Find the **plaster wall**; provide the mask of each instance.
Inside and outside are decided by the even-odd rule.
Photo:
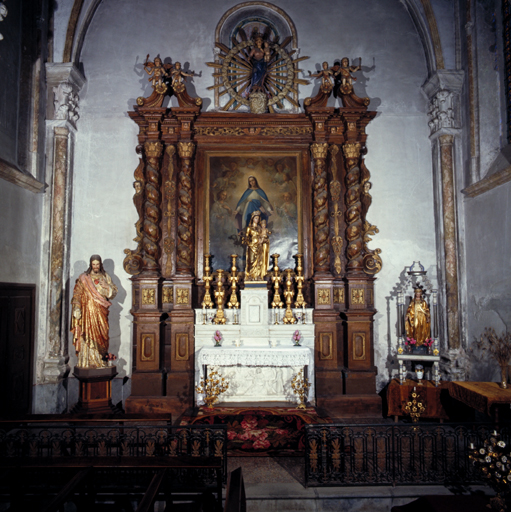
[[[2,179],[0,183],[0,220],[2,227],[0,234],[0,282],[5,282],[31,284],[38,284],[40,273],[40,249],[42,218],[42,208],[43,194],[35,194]]]
[[[483,2],[477,2],[476,7],[477,61],[478,75],[478,99],[480,139],[480,177],[482,178],[486,175],[502,146],[506,145],[506,128],[505,121],[502,117],[502,96],[503,78],[500,74],[502,64],[500,54],[496,49],[500,49],[502,34],[497,30],[496,11],[498,2],[492,0]]]
[[[80,59],[88,82],[80,94],[80,117],[76,139],[71,254],[71,282],[86,268],[89,256],[96,252],[103,256],[106,268],[120,289],[111,311],[111,351],[118,352],[121,377],[131,370],[131,283],[122,266],[124,248],[134,248],[136,212],[132,202],[133,171],[138,164],[136,126],[127,115],[140,95],[150,95],[150,86],[142,66],[147,54],[180,61],[202,76],[195,77],[189,90],[204,98],[204,110],[212,110],[213,93],[205,89],[213,84],[212,71],[204,63],[213,60],[214,29],[222,15],[237,2],[196,0],[190,3],[145,1],[143,7],[135,0],[107,0],[100,5],[89,28]],[[426,103],[419,89],[427,75],[424,52],[412,22],[403,4],[398,1],[366,0],[362,9],[358,0],[332,1],[278,0],[273,3],[287,12],[296,25],[301,55],[311,56],[300,67],[314,72],[325,59],[331,64],[341,57],[362,58],[363,68],[355,85],[356,94],[372,98],[370,108],[380,113],[369,126],[366,163],[371,172],[373,202],[368,217],[380,230],[369,247],[382,249],[383,269],[376,282],[376,363],[379,368],[378,387],[387,383],[389,366],[397,367],[390,354],[395,348],[396,305],[390,294],[405,266],[419,259],[428,269],[436,262],[431,165],[431,146],[428,137]],[[318,84],[300,87],[300,101],[316,92]]]
[[[477,197],[465,199],[466,224],[471,227],[466,234],[466,257],[467,275],[469,275],[467,304],[468,312],[468,341],[472,342],[480,337],[486,327],[493,327],[498,334],[511,331],[511,220],[509,213],[511,206],[511,183],[508,182]],[[476,352],[472,355],[473,363],[470,380],[495,381],[500,375],[500,371],[494,359],[488,359],[487,355]]]

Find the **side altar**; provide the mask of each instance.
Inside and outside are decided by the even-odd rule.
[[[308,402],[315,406],[314,371],[314,339],[313,308],[296,308],[292,310],[294,318],[298,319],[296,324],[282,324],[286,311],[282,308],[268,309],[268,291],[265,287],[245,289],[241,291],[240,310],[230,309],[225,312],[226,324],[221,326],[214,324],[217,309],[195,309],[195,381],[197,386],[201,378],[206,378],[208,371],[217,371],[229,382],[229,388],[221,397],[221,402],[296,402],[296,397],[292,392],[291,381],[301,370],[311,385],[308,391]],[[196,394],[195,404],[202,405],[204,396]],[[215,340],[215,336],[221,338],[220,342]],[[299,336],[299,345],[294,339]]]
[[[322,82],[317,96],[299,99],[299,63],[308,57],[297,57],[296,31],[275,25],[262,15],[254,27],[248,18],[239,22],[244,26],[234,38],[227,18],[221,22],[215,36],[215,61],[207,64],[214,69],[210,90],[215,90],[215,110],[202,111],[203,101],[188,94],[186,80],[205,79],[166,56],[143,64],[154,89],[150,97],[137,97],[137,104],[128,114],[138,127],[138,164],[134,172],[135,247],[125,249],[124,270],[132,276],[132,347],[131,395],[125,402],[126,413],[158,412],[179,415],[195,404],[197,379],[212,367],[219,368],[232,385],[224,400],[241,401],[288,399],[288,380],[297,369],[306,369],[311,385],[308,399],[333,417],[380,417],[381,399],[376,392],[376,369],[374,352],[375,276],[382,268],[381,250],[369,246],[378,229],[370,219],[372,176],[365,163],[367,127],[377,113],[368,109],[370,99],[355,95],[352,73],[363,72],[359,66],[350,66],[348,57],[312,76]],[[269,246],[280,255],[283,271],[268,268]],[[235,273],[227,268],[232,255],[244,260]],[[327,106],[334,90],[342,107]],[[302,347],[293,347],[294,331],[300,331]],[[250,262],[260,258],[265,264],[247,272]],[[221,347],[214,347],[214,335],[218,330],[222,336]],[[256,300],[257,280],[266,297]],[[211,253],[215,272],[206,271]],[[179,106],[164,103],[172,94]],[[299,266],[293,258],[303,255]],[[258,210],[259,220],[251,218]]]

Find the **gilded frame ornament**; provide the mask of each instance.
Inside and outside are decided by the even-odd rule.
[[[303,212],[301,206],[303,202],[302,180],[303,170],[303,151],[285,151],[271,148],[257,152],[237,151],[204,151],[204,192],[203,202],[204,234],[204,250],[215,257],[212,263],[215,269],[229,269],[231,265],[230,254],[239,254],[238,269],[244,271],[244,248],[240,243],[240,234],[246,225],[240,204],[249,188],[248,179],[251,175],[256,178],[258,188],[262,191],[263,205],[270,204],[272,213],[267,215],[268,228],[271,232],[270,239],[270,252],[280,254],[279,268],[295,268],[294,254],[303,253]],[[197,268],[197,274],[202,275],[202,269]]]

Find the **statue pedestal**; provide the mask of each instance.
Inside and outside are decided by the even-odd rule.
[[[83,413],[87,414],[96,413],[109,413],[116,412],[116,408],[112,405],[111,394],[111,382],[117,374],[116,366],[96,369],[75,367],[73,373],[75,377],[79,380],[79,400],[72,410],[71,413]]]

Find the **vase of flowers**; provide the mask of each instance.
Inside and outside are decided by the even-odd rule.
[[[508,370],[508,366],[511,355],[511,333],[504,333],[500,336],[498,336],[493,328],[486,328],[479,341],[476,345],[483,350],[487,350],[497,361],[500,367],[501,373],[500,384],[500,388],[507,389]]]
[[[117,359],[115,355],[111,353],[108,353],[103,356],[103,360],[106,364],[106,366],[110,367],[114,366],[115,362],[116,358]]]
[[[293,338],[292,338],[294,342],[294,346],[302,346],[300,345],[301,335],[300,333],[297,329],[293,334]]]
[[[407,337],[405,343],[407,350],[413,354],[418,355],[426,355],[429,353],[430,349],[434,342],[435,341],[431,338],[426,339],[420,346],[414,338]]]
[[[216,330],[214,335],[215,345],[213,346],[218,347],[222,346],[221,345],[221,343],[220,343],[223,339],[221,332],[218,330]]]

